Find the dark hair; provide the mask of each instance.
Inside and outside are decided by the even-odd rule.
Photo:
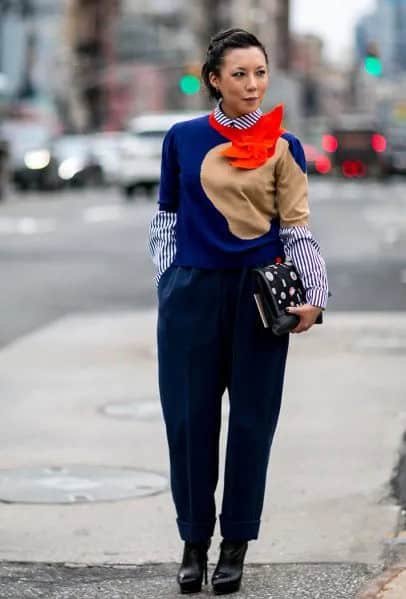
[[[209,93],[210,97],[217,99],[221,98],[221,93],[212,86],[209,80],[209,75],[212,71],[218,76],[220,73],[220,68],[224,59],[225,54],[229,49],[239,48],[258,47],[263,53],[268,65],[268,56],[265,47],[257,38],[254,34],[250,33],[245,30],[237,28],[233,28],[217,33],[211,39],[207,51],[206,60],[203,65],[201,71],[201,76],[206,87]]]

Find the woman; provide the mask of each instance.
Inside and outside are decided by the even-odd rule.
[[[182,562],[177,578],[182,593],[201,591],[203,576],[207,585],[207,553],[216,522],[215,491],[218,479],[219,442],[222,395],[228,389],[230,406],[223,500],[219,518],[222,537],[219,559],[211,580],[216,594],[238,591],[241,582],[244,559],[249,540],[258,538],[270,450],[279,414],[289,335],[277,337],[262,326],[253,298],[253,266],[270,264],[278,257],[289,255],[300,274],[306,291],[306,304],[290,310],[301,318],[293,333],[308,331],[326,305],[328,292],[325,265],[316,242],[308,228],[307,178],[304,154],[300,141],[281,127],[282,110],[280,106],[264,116],[259,108],[269,85],[268,58],[265,49],[255,36],[241,29],[231,29],[212,37],[202,71],[202,77],[210,94],[218,103],[212,114],[176,124],[167,134],[163,143],[159,209],[150,225],[150,249],[157,267],[159,309],[158,334],[159,386],[169,448],[171,489],[176,509],[180,538],[185,541]]]

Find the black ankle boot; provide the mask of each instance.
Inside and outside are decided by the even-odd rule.
[[[241,583],[245,555],[248,547],[248,541],[233,541],[223,539],[220,545],[220,554],[218,562],[212,577],[212,581],[213,589],[215,594],[225,594],[235,592],[239,590]]]
[[[203,576],[205,576],[205,584],[208,584],[207,575],[207,552],[211,543],[211,539],[206,542],[196,543],[185,542],[182,563],[177,576],[177,582],[179,583],[181,593],[192,593],[201,591]]]

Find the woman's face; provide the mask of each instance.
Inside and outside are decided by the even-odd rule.
[[[260,48],[254,46],[246,48],[237,48],[229,50],[225,53],[218,77],[210,72],[209,79],[211,84],[219,90],[222,96],[222,107],[227,116],[234,117],[243,115],[254,111],[259,108],[267,89],[269,80],[267,63],[264,54]]]

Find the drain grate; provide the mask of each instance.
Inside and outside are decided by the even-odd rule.
[[[122,419],[128,419],[128,418],[147,421],[152,420],[157,420],[161,419],[161,405],[159,401],[150,399],[152,400],[138,401],[125,401],[110,403],[102,407],[101,410],[106,416]]]
[[[168,487],[168,480],[164,475],[150,471],[128,468],[97,466],[87,466],[75,465],[73,466],[60,466],[37,468],[20,468],[0,470],[0,501],[10,503],[35,503],[64,504],[114,501],[148,496],[164,492]]]

